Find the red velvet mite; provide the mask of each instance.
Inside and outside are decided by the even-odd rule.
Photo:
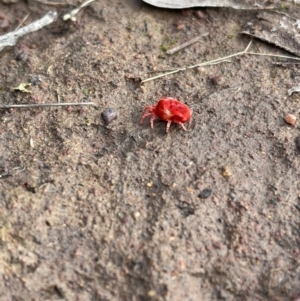
[[[143,115],[141,119],[141,123],[143,123],[144,117],[151,116],[150,122],[151,124],[151,128],[153,128],[153,121],[158,118],[167,122],[166,133],[168,131],[172,122],[176,123],[182,126],[185,131],[186,129],[183,123],[187,122],[191,118],[192,112],[188,106],[181,102],[175,99],[170,97],[166,97],[159,100],[156,106],[147,106],[144,108]]]

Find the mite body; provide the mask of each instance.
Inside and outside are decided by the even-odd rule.
[[[172,122],[176,123],[182,126],[183,129],[186,130],[184,123],[190,120],[192,113],[191,109],[183,103],[175,99],[170,97],[166,97],[159,100],[156,106],[147,106],[144,108],[143,115],[141,120],[141,124],[146,116],[151,116],[150,122],[151,124],[151,128],[153,128],[153,123],[156,118],[167,121],[166,133],[168,131]]]

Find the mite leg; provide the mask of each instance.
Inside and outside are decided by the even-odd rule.
[[[150,121],[152,130],[154,126],[153,123],[156,117],[156,116],[157,115],[153,114]]]
[[[173,121],[178,124],[186,131],[186,129],[183,123],[178,121]]]
[[[179,123],[185,131],[186,131],[186,129],[184,125],[182,124],[184,123]]]
[[[148,111],[149,113],[149,106],[146,106],[143,111],[143,115]]]
[[[142,124],[144,119],[148,116],[153,116],[153,113],[144,113],[141,119],[140,124]]]
[[[172,121],[170,119],[167,123],[166,132],[168,132]]]

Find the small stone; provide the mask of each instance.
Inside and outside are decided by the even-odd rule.
[[[203,190],[199,193],[198,197],[201,198],[208,198],[212,193],[212,189],[207,188]]]
[[[201,19],[206,19],[206,15],[200,10],[196,10],[195,12],[194,10],[194,14],[196,18]]]
[[[225,166],[226,167],[223,167],[222,171],[222,175],[224,178],[228,178],[231,177],[232,173],[229,167]]]
[[[140,212],[134,212],[134,214],[133,215],[135,220],[138,220],[140,216]]]
[[[33,242],[37,244],[41,245],[42,243],[41,235],[39,234],[37,234],[33,236]]]
[[[300,136],[299,136],[295,138],[295,142],[297,151],[300,152]]]
[[[185,29],[185,26],[182,20],[176,20],[174,23],[174,25],[178,31]]]
[[[183,163],[183,165],[187,167],[189,165],[188,161],[185,160]]]
[[[108,108],[104,110],[101,114],[101,116],[103,120],[106,125],[110,124],[111,122],[117,118],[117,111],[115,109],[111,108]]]
[[[65,293],[62,288],[56,285],[55,284],[54,289],[55,293],[59,296],[57,297],[64,298],[65,298]]]
[[[291,114],[287,114],[285,117],[285,121],[286,123],[291,125],[295,125],[296,121],[296,119],[297,119],[295,115]]]
[[[35,86],[36,85],[38,85],[42,83],[42,77],[40,75],[36,74],[34,75],[30,78],[30,83]]]
[[[191,166],[193,163],[192,161],[184,160],[183,163],[184,166],[187,167]]]
[[[215,76],[210,77],[210,80],[212,84],[216,86],[217,85],[218,85],[221,80],[221,77],[217,75]]]
[[[23,51],[19,53],[18,54],[16,57],[16,61],[22,61],[25,57],[25,52]]]
[[[151,290],[149,291],[148,292],[148,296],[151,297],[155,296],[156,295],[155,291]]]
[[[217,241],[213,241],[215,242],[212,242],[213,247],[217,249],[221,249],[222,247],[222,246],[221,242]]]
[[[300,211],[300,204],[298,203],[294,205],[297,210]]]

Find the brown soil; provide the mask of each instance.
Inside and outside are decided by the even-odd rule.
[[[95,102],[97,107],[64,107],[0,110],[0,301],[43,300],[130,300],[134,301],[157,300],[179,301],[220,300],[296,300],[300,295],[299,182],[300,168],[295,139],[299,134],[299,124],[290,127],[283,118],[289,113],[299,116],[299,94],[288,97],[287,90],[298,84],[298,65],[274,65],[275,58],[248,56],[234,58],[229,62],[182,72],[140,85],[140,80],[158,74],[149,72],[189,65],[225,56],[244,49],[250,38],[239,34],[243,24],[255,18],[255,12],[245,12],[227,9],[202,9],[207,18],[199,19],[192,13],[196,10],[175,11],[158,9],[144,4],[134,9],[119,0],[101,0],[79,14],[76,23],[62,21],[61,16],[72,7],[58,8],[60,19],[55,23],[21,39],[15,47],[0,52],[0,104],[45,103],[62,102]],[[156,120],[152,131],[148,119],[143,125],[139,123],[144,105],[154,105],[161,96],[169,96],[182,100],[193,109],[193,117],[186,132],[178,125],[172,124],[169,133],[165,132],[166,122]],[[29,24],[54,8],[32,1],[8,5],[0,4],[2,34],[14,30],[26,15],[31,12],[25,24]],[[168,49],[205,33],[203,40],[171,56],[164,53]],[[101,113],[106,107],[116,109],[119,117],[106,127],[101,118]],[[277,48],[255,40],[253,50],[262,52],[283,53]],[[289,2],[281,9],[299,19],[299,9]],[[31,93],[23,93],[12,89],[22,83],[31,83]]]

